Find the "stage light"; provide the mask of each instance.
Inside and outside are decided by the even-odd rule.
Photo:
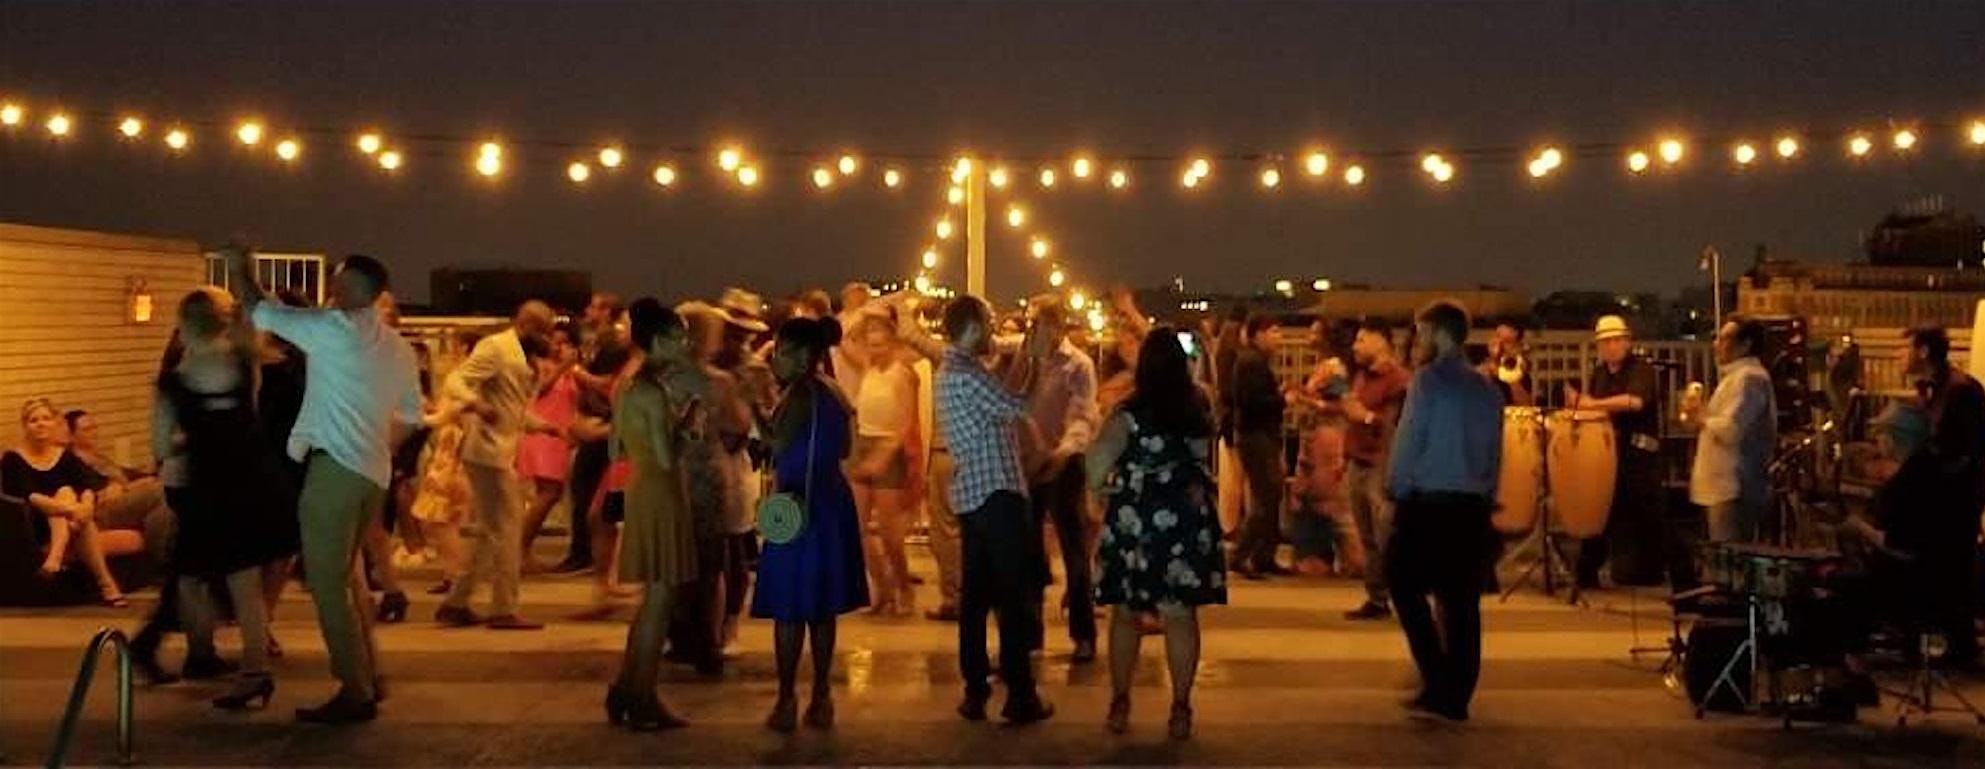
[[[1866,155],[1871,151],[1873,143],[1866,135],[1855,135],[1849,140],[1848,145],[1850,154],[1856,157],[1861,157]]]
[[[403,157],[399,151],[388,150],[381,153],[378,157],[378,162],[381,168],[388,171],[397,171],[403,164]]]
[[[1024,209],[1016,205],[1009,207],[1006,217],[1009,227],[1018,228],[1024,225],[1027,217],[1026,213]]]
[[[1345,169],[1343,178],[1346,184],[1353,187],[1361,186],[1366,180],[1366,172],[1362,166],[1354,164]]]
[[[494,177],[500,174],[502,170],[502,160],[499,154],[482,154],[475,162],[475,169],[481,175],[487,177]]]
[[[1312,152],[1305,158],[1305,172],[1312,176],[1319,177],[1327,173],[1329,165],[1328,156],[1322,152]]]
[[[1044,188],[1053,188],[1057,182],[1057,178],[1055,170],[1051,168],[1043,168],[1039,173],[1039,184]]]
[[[603,168],[613,169],[620,167],[624,160],[624,154],[622,150],[616,147],[605,147],[598,152],[598,161]]]
[[[264,131],[262,125],[256,122],[251,121],[240,124],[235,133],[237,139],[243,146],[255,146],[261,142]]]
[[[995,188],[1004,189],[1009,182],[1009,177],[1007,169],[1003,167],[994,167],[988,173],[988,183]]]
[[[46,121],[45,128],[53,137],[63,138],[69,135],[73,127],[73,120],[66,113],[56,113]]]
[[[591,167],[582,162],[574,162],[568,165],[567,171],[567,175],[570,180],[575,183],[584,183],[591,177]]]
[[[134,116],[127,116],[121,120],[118,129],[120,134],[128,139],[134,139],[139,137],[143,134],[144,125],[143,121]]]
[[[1792,159],[1798,154],[1801,148],[1798,140],[1791,136],[1784,136],[1777,140],[1775,147],[1776,152],[1781,159]]]
[[[1050,245],[1049,241],[1039,238],[1034,238],[1030,244],[1030,253],[1036,260],[1045,258],[1050,253]]]
[[[278,158],[286,162],[292,162],[300,156],[301,147],[296,139],[285,139],[276,144],[275,151]]]
[[[1686,148],[1682,141],[1676,139],[1667,139],[1660,142],[1658,148],[1659,156],[1665,164],[1672,165],[1678,163],[1684,157]]]
[[[653,181],[659,186],[664,187],[671,187],[676,182],[677,176],[676,170],[671,165],[663,164],[656,167],[653,172],[652,177]]]
[[[1087,156],[1079,156],[1072,161],[1071,170],[1073,176],[1078,179],[1088,179],[1093,173],[1092,161]]]
[[[1650,158],[1646,152],[1636,150],[1628,155],[1626,163],[1630,172],[1637,174],[1644,172],[1650,167]]]
[[[1907,152],[1915,146],[1918,140],[1917,135],[1910,129],[1901,129],[1894,133],[1892,139],[1892,145],[1898,152]]]
[[[761,174],[758,168],[752,165],[740,165],[736,171],[736,178],[741,185],[745,187],[754,187],[760,182]]]
[[[1267,189],[1272,190],[1278,187],[1281,182],[1281,173],[1278,169],[1270,167],[1260,172],[1259,179],[1261,186]]]
[[[902,182],[902,176],[900,170],[893,168],[889,168],[884,172],[883,179],[885,186],[892,189],[900,186]]]
[[[832,172],[827,168],[823,166],[821,167],[816,167],[812,172],[811,178],[814,185],[819,189],[827,189],[833,184],[834,176]]]
[[[851,154],[844,154],[837,160],[837,169],[841,175],[852,175],[859,169],[859,162],[858,158]]]
[[[1732,153],[1733,160],[1740,166],[1749,166],[1756,158],[1757,152],[1754,146],[1749,143],[1740,143],[1733,148]]]
[[[171,130],[165,135],[164,140],[167,146],[176,152],[183,150],[190,144],[190,138],[186,131],[176,128]]]

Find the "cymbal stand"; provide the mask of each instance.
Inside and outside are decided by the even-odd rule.
[[[1933,667],[1932,656],[1932,633],[1919,633],[1919,663],[1911,673],[1905,689],[1882,689],[1896,699],[1896,722],[1898,727],[1906,726],[1911,715],[1931,716],[1937,713],[1963,713],[1971,715],[1978,725],[1985,726],[1985,716],[1944,674]],[[1954,706],[1938,706],[1934,697],[1939,690],[1956,702]]]
[[[1538,500],[1537,526],[1534,534],[1504,557],[1503,562],[1508,563],[1535,547],[1536,557],[1503,591],[1499,600],[1505,604],[1515,592],[1534,578],[1541,577],[1543,594],[1555,597],[1558,582],[1563,581],[1570,587],[1569,601],[1576,606],[1582,599],[1575,579],[1566,579],[1575,572],[1564,552],[1560,537],[1552,524],[1552,504],[1548,494],[1540,494]]]

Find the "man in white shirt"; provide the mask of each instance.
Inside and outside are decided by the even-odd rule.
[[[1690,481],[1690,501],[1706,509],[1710,539],[1717,542],[1756,541],[1768,506],[1768,465],[1777,442],[1775,400],[1770,375],[1758,358],[1765,344],[1765,328],[1759,321],[1735,315],[1720,328],[1713,347],[1719,366],[1719,380],[1705,408],[1697,416],[1699,432]]]
[[[485,337],[447,380],[448,396],[463,404],[470,416],[461,448],[462,464],[471,489],[471,511],[479,529],[467,574],[455,582],[453,589],[436,614],[436,621],[451,628],[481,625],[500,630],[538,630],[544,625],[521,618],[517,612],[522,559],[521,505],[515,471],[518,443],[525,432],[546,430],[546,425],[528,411],[537,394],[537,375],[524,345],[542,343],[556,320],[550,306],[535,300],[521,304],[508,330]],[[468,607],[478,587],[487,580],[492,586],[492,613],[486,621]]]
[[[419,423],[422,412],[417,360],[409,344],[382,320],[373,303],[388,286],[387,269],[373,258],[353,254],[342,261],[333,277],[333,307],[301,310],[270,301],[257,282],[254,257],[245,247],[231,246],[224,250],[235,290],[254,325],[292,343],[309,358],[302,406],[286,446],[292,458],[307,465],[299,506],[305,578],[314,599],[333,674],[342,684],[337,696],[321,707],[297,709],[300,722],[351,723],[375,719],[379,698],[376,648],[372,638],[370,597],[355,578],[354,563],[366,523],[379,514],[391,478],[391,448]]]

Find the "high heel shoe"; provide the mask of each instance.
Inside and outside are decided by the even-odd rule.
[[[1172,706],[1168,728],[1170,738],[1174,740],[1185,740],[1191,738],[1193,731],[1193,711],[1189,704],[1182,702],[1175,702]]]
[[[604,708],[609,724],[616,727],[622,726],[628,720],[631,707],[631,699],[618,683],[609,685],[604,700]]]
[[[214,699],[212,703],[215,708],[227,711],[261,710],[267,707],[275,691],[275,685],[272,678],[265,675],[252,677],[243,681],[233,692]]]
[[[1128,694],[1114,694],[1111,700],[1106,721],[1106,727],[1113,734],[1124,734],[1129,731],[1130,723],[1131,700]]]
[[[380,623],[387,624],[393,624],[403,622],[406,618],[410,604],[407,596],[404,592],[394,591],[383,594],[377,609],[377,618]]]

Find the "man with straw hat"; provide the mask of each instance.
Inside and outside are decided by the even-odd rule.
[[[1566,385],[1566,406],[1576,410],[1604,412],[1612,417],[1618,468],[1606,533],[1583,542],[1576,570],[1580,588],[1591,589],[1600,586],[1599,570],[1611,554],[1616,584],[1647,584],[1659,579],[1650,574],[1658,546],[1670,542],[1660,514],[1661,468],[1660,458],[1658,388],[1654,367],[1632,351],[1633,336],[1628,324],[1620,315],[1600,317],[1594,327],[1594,345],[1597,361],[1582,392],[1576,384]],[[1692,583],[1692,570],[1677,567],[1687,562],[1685,548],[1681,553],[1669,553],[1671,582]]]

